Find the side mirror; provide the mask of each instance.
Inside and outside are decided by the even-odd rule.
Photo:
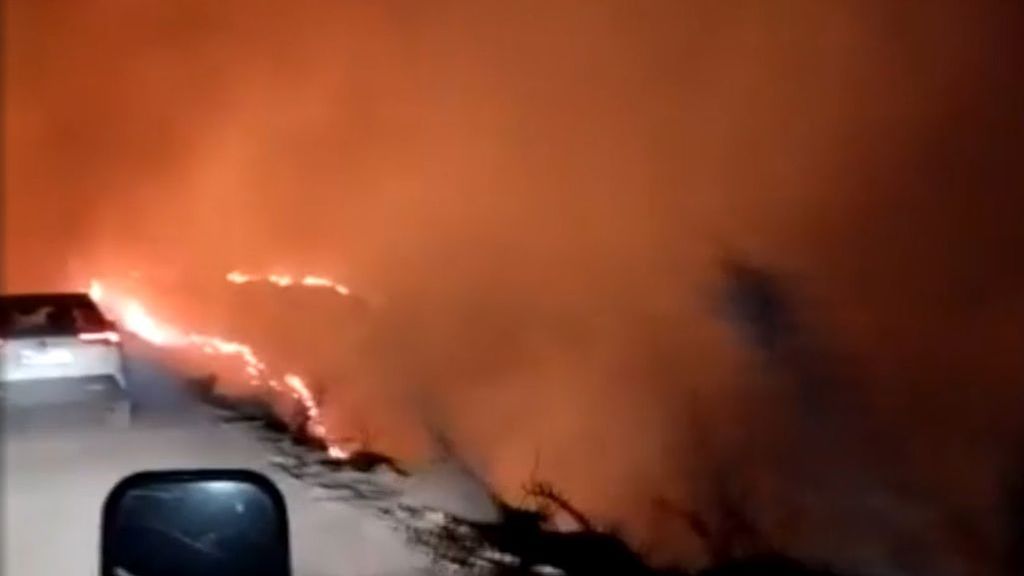
[[[136,473],[121,480],[109,493],[103,507],[100,564],[100,576],[290,576],[289,532],[285,502],[278,488],[264,475],[249,470],[173,470]]]

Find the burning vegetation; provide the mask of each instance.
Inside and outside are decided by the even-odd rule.
[[[155,346],[193,349],[207,355],[236,358],[242,365],[248,384],[253,387],[265,386],[276,392],[286,393],[301,405],[303,411],[300,420],[304,433],[324,441],[329,456],[342,459],[349,456],[352,446],[344,447],[333,438],[325,425],[316,398],[303,377],[291,372],[272,371],[249,345],[219,336],[204,334],[183,329],[159,318],[135,296],[110,291],[104,282],[94,278],[89,284],[88,293],[128,331]],[[326,278],[308,275],[294,279],[288,275],[272,275],[262,276],[233,271],[226,275],[226,280],[233,284],[243,284],[265,282],[278,287],[296,286],[332,290],[342,296],[350,295],[349,289]]]
[[[137,334],[152,342],[242,364],[242,395],[248,378],[275,384],[307,415],[311,431],[347,451],[349,437],[372,436],[375,447],[405,462],[424,459],[432,446],[422,418],[423,404],[495,490],[513,502],[535,470],[598,526],[617,523],[624,538],[657,562],[695,567],[748,548],[777,550],[867,573],[957,575],[1019,572],[1020,488],[1024,358],[1024,229],[1021,225],[1024,16],[1013,2],[791,2],[784,6],[676,0],[512,3],[316,2],[221,1],[62,3],[8,0],[6,18],[4,280],[8,291],[43,291],[97,275],[99,297]],[[168,278],[217,278],[210,288],[163,290]],[[145,290],[123,289],[106,278],[141,269]],[[248,275],[244,270],[285,271],[295,275]],[[354,291],[330,278],[353,279]]]

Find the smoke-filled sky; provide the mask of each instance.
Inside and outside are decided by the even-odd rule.
[[[996,498],[1015,449],[1024,375],[1024,146],[1024,10],[1010,2],[698,2],[694,1],[426,2],[259,1],[85,2],[6,1],[4,275],[8,290],[52,289],[89,274],[141,270],[164,277],[216,276],[237,267],[327,273],[387,303],[355,345],[341,327],[312,313],[303,336],[318,340],[316,368],[332,375],[333,415],[344,423],[357,405],[383,445],[403,454],[416,452],[395,399],[427,391],[443,406],[445,426],[497,486],[511,495],[535,468],[600,517],[619,522],[663,556],[695,561],[685,525],[651,509],[659,496],[698,508],[712,467],[740,465],[769,504],[751,504],[770,516],[796,496],[777,493],[797,484],[768,453],[801,454],[818,486],[817,468],[840,466],[858,481],[828,493],[824,516],[812,511],[785,530],[763,521],[784,546],[861,566],[920,567],[932,549],[949,550],[972,565],[999,563],[1005,544]],[[806,419],[779,374],[767,370],[715,310],[725,257],[731,254],[779,274],[839,376],[833,409],[814,403]],[[859,497],[877,490],[898,501],[865,529]],[[845,423],[831,448],[811,441],[821,420]],[[822,522],[851,528],[821,543]],[[193,315],[205,304],[178,296]]]

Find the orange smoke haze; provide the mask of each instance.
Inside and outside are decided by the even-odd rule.
[[[426,453],[419,412],[426,397],[461,450],[510,497],[532,472],[559,485],[584,509],[616,523],[661,558],[703,561],[687,525],[651,504],[660,498],[702,509],[718,469],[749,488],[757,519],[782,548],[855,566],[888,566],[936,574],[993,573],[1008,546],[999,502],[1008,468],[1016,463],[1024,366],[1024,229],[1021,225],[1024,13],[1009,2],[722,2],[680,1],[436,2],[208,1],[69,3],[8,0],[6,18],[4,277],[9,290],[47,289],[136,269],[153,306],[200,329],[226,330],[323,383],[324,417],[336,427],[366,427],[379,449],[412,458]],[[842,392],[804,419],[783,375],[768,371],[716,311],[723,257],[737,254],[782,276],[807,324],[832,358]],[[169,288],[238,269],[287,274],[313,269],[375,303],[361,312],[312,296]],[[816,427],[816,417],[835,424],[835,436]]]

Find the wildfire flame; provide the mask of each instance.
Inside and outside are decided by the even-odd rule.
[[[225,275],[228,281],[235,284],[243,284],[265,282],[281,287],[286,287],[296,285],[308,287],[316,287],[329,288],[344,296],[352,294],[349,288],[326,277],[311,275],[307,275],[296,278],[290,275],[282,274],[255,275],[236,270]]]
[[[125,330],[156,346],[165,347],[188,347],[212,356],[237,357],[241,362],[252,386],[267,385],[274,389],[288,394],[302,405],[305,412],[307,433],[326,442],[329,456],[336,459],[347,459],[352,453],[340,445],[331,442],[314,395],[305,380],[297,374],[288,371],[279,377],[274,376],[263,361],[249,345],[217,336],[183,330],[157,318],[137,298],[112,294],[101,281],[94,279],[89,282],[88,292],[93,299],[117,318]],[[297,279],[288,275],[274,275],[260,276],[234,271],[225,276],[227,280],[235,285],[256,282],[266,282],[282,287],[297,285],[306,287],[329,288],[344,296],[351,294],[348,288],[325,277],[306,275]]]

